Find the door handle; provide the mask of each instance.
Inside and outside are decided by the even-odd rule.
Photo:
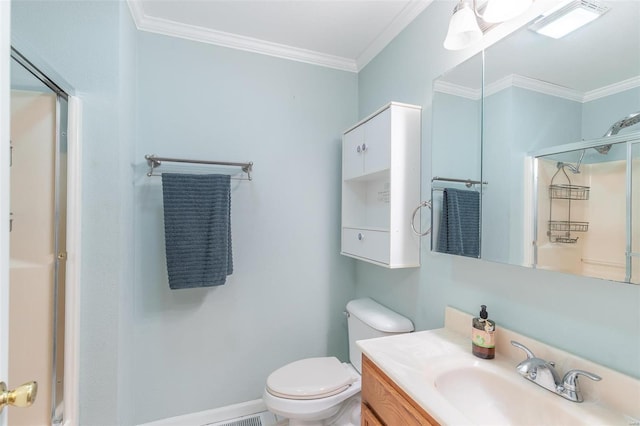
[[[37,392],[37,382],[33,381],[22,385],[13,390],[7,390],[7,386],[4,382],[0,382],[0,414],[6,405],[9,405],[19,407],[27,407],[33,404],[36,398]]]

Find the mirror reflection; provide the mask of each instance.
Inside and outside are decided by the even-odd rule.
[[[481,191],[480,258],[487,260],[613,280],[638,283],[640,265],[636,253],[640,250],[631,226],[632,213],[640,188],[633,184],[640,116],[640,91],[640,1],[613,1],[598,3],[608,9],[600,18],[559,39],[544,36],[530,28],[533,22],[485,50],[484,85],[477,83],[482,71],[482,59],[479,54],[434,82],[433,176],[453,172],[452,163],[463,157],[476,168],[464,165],[465,178],[486,182],[474,190]],[[456,118],[456,110],[450,105],[473,102],[481,111],[482,122],[460,114],[463,109],[457,107],[459,125],[482,135],[479,152],[460,145],[437,130],[441,117]],[[434,250],[439,251],[437,241],[442,210],[437,207],[437,192],[434,199]]]
[[[536,190],[534,196],[537,203],[534,213],[536,243],[532,264],[540,268],[611,280],[638,283],[639,271],[634,255],[640,235],[640,223],[634,224],[632,220],[633,206],[633,192],[628,190],[640,186],[639,158],[634,152],[640,144],[640,133],[623,138],[621,142],[595,145],[595,141],[578,144],[581,148],[562,151],[558,148],[552,148],[558,152],[535,156],[534,165]],[[607,137],[600,141],[609,141]]]
[[[433,177],[431,181],[432,219],[431,245],[434,250],[444,253],[474,257],[480,257],[481,245],[481,204],[480,194],[482,177],[481,166],[482,75],[483,71],[482,54],[478,54],[434,82],[432,140],[432,171]]]

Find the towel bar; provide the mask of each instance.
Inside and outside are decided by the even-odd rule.
[[[197,164],[232,166],[241,167],[242,171],[247,174],[248,180],[252,180],[251,171],[252,173],[253,162],[228,162],[218,161],[200,160],[184,159],[161,157],[154,155],[144,155],[150,169],[146,176],[153,176],[154,169],[161,166],[162,161],[169,162],[175,162]]]

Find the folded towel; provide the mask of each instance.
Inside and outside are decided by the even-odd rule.
[[[214,286],[225,284],[226,276],[233,272],[230,214],[230,175],[198,175],[162,173],[166,258],[170,289],[177,289]]]
[[[446,187],[443,191],[443,202],[439,232],[438,231],[437,251],[445,253],[454,254],[472,257],[479,257],[480,251],[480,231],[479,227],[480,209],[480,204],[479,191],[461,190]]]

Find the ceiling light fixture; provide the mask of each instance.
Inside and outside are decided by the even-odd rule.
[[[476,0],[460,0],[453,10],[453,15],[450,21],[447,35],[444,41],[444,47],[449,50],[460,50],[481,39],[483,35],[483,31],[480,25],[488,27],[488,24],[493,24],[505,21],[513,18],[519,15],[528,9],[534,0],[486,0],[483,13],[479,14]]]
[[[443,44],[446,50],[459,50],[477,41],[482,38],[483,34],[479,27],[473,8],[468,2],[461,0],[455,7],[449,25],[448,32]]]
[[[558,39],[597,19],[609,10],[610,8],[601,4],[594,0],[576,0],[554,11],[553,10],[532,24],[529,28],[538,33],[553,38]]]

